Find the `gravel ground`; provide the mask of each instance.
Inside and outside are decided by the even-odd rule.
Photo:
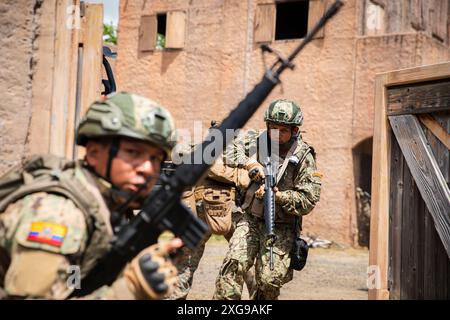
[[[360,300],[367,299],[366,276],[366,270],[368,263],[368,250],[362,249],[322,249],[317,248],[309,250],[308,263],[301,272],[294,272],[294,279],[283,287],[280,296],[280,300],[307,300],[311,299],[318,300]],[[227,241],[212,239],[207,243],[204,256],[194,277],[193,286],[187,300],[211,299],[214,291],[215,280],[224,257],[228,248]],[[244,289],[243,299],[248,299],[248,292]]]

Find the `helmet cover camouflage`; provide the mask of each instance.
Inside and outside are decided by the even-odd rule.
[[[168,156],[176,142],[176,136],[174,122],[170,113],[163,107],[154,101],[138,95],[124,92],[120,92],[109,95],[105,100],[95,101],[90,107],[78,127],[76,143],[84,146],[89,139],[105,137],[126,137],[150,143],[162,148]]]
[[[289,100],[284,99],[280,99],[272,102],[269,106],[265,113],[264,118],[264,122],[272,122],[278,124],[293,126],[301,126],[303,122],[303,115],[301,110],[299,106],[294,102]]]

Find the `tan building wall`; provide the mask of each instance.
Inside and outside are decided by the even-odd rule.
[[[36,40],[39,34],[38,30],[40,15],[40,1],[19,0],[15,1],[1,1],[0,6],[0,81],[0,90],[2,97],[0,104],[0,146],[1,150],[0,163],[0,173],[19,160],[26,149],[28,144],[28,131],[31,115],[31,91],[33,68]]]
[[[263,111],[271,100],[283,97],[299,101],[305,114],[304,138],[316,148],[319,168],[325,174],[321,200],[314,212],[305,219],[304,232],[347,244],[357,244],[354,167],[352,149],[365,139],[372,137],[373,119],[374,77],[375,73],[449,60],[447,25],[447,9],[438,20],[433,5],[448,5],[443,1],[369,1],[347,0],[342,10],[324,29],[324,38],[313,40],[295,61],[296,71],[288,71],[282,76],[283,84],[276,89],[248,124],[248,128],[263,128]],[[119,38],[117,68],[118,88],[151,97],[170,108],[179,127],[193,128],[193,121],[201,120],[206,129],[212,119],[220,120],[229,113],[262,76],[263,68],[260,51],[254,40],[255,13],[260,0],[215,0],[129,1],[123,0],[120,7]],[[141,16],[181,9],[186,13],[186,28],[183,49],[139,51],[139,32]],[[300,40],[282,40],[269,43],[275,49],[287,55],[298,44]],[[439,40],[433,32],[442,34],[443,29],[435,30],[440,22],[441,28],[445,23],[445,37]],[[427,14],[416,15],[418,8]]]

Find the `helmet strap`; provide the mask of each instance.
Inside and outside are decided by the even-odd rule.
[[[107,181],[111,182],[112,183],[111,177],[111,173],[112,163],[113,159],[117,156],[119,150],[120,142],[120,138],[116,139],[112,139],[109,149],[108,160],[107,164],[106,177]]]

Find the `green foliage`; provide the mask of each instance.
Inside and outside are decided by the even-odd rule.
[[[106,43],[111,43],[115,45],[117,45],[117,27],[112,24],[104,24],[103,27],[103,38]]]
[[[159,33],[157,35],[157,40],[156,49],[164,49],[165,47],[165,36]]]

